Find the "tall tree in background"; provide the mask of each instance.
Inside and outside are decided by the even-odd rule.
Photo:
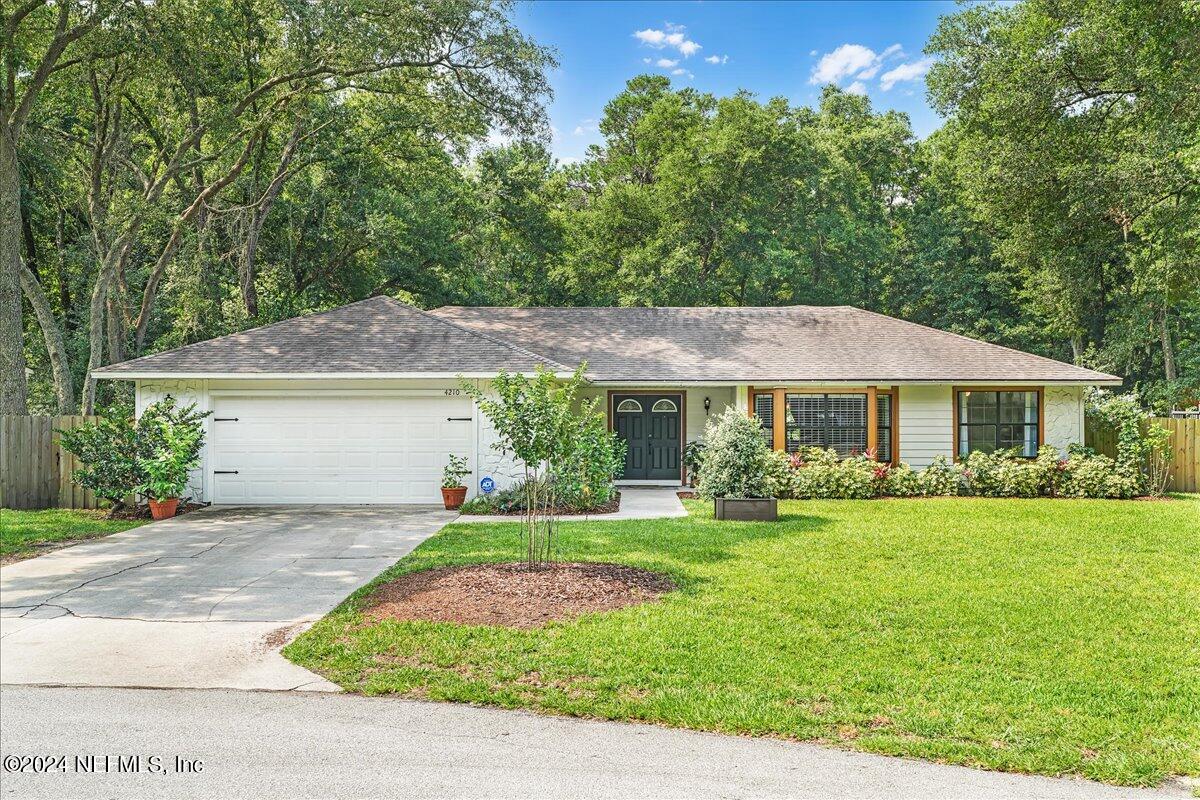
[[[1200,7],[1188,3],[1129,0],[1028,0],[1015,6],[975,6],[942,19],[927,49],[942,58],[929,75],[930,94],[938,109],[952,117],[963,133],[957,164],[974,213],[996,233],[996,246],[1006,264],[1026,274],[1026,301],[1056,334],[1070,340],[1075,360],[1131,370],[1138,350],[1153,348],[1160,378],[1171,384],[1179,378],[1175,343],[1184,310],[1196,306],[1200,289],[1200,249],[1196,231],[1200,214],[1200,38]],[[1115,337],[1106,329],[1115,323],[1123,330]]]

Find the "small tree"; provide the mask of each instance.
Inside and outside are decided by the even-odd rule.
[[[556,509],[575,492],[583,495],[599,491],[600,476],[607,474],[606,493],[617,465],[617,447],[614,436],[603,429],[603,421],[595,402],[583,404],[581,411],[576,411],[580,389],[587,383],[583,375],[587,365],[581,365],[569,379],[562,381],[542,368],[531,378],[521,374],[500,373],[492,382],[489,394],[465,380],[462,385],[491,423],[498,437],[495,447],[503,452],[511,452],[521,461],[524,470],[526,557],[531,567],[551,558],[557,529]]]
[[[763,438],[761,425],[756,419],[729,406],[723,413],[709,420],[705,434],[706,450],[698,472],[697,489],[699,495],[707,500],[720,497],[737,498],[770,497],[772,489],[767,474],[767,460],[770,452]]]

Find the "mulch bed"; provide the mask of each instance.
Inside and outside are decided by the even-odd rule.
[[[666,575],[632,567],[608,563],[554,563],[531,568],[522,562],[439,568],[407,574],[380,587],[368,597],[364,616],[371,621],[390,619],[406,621],[420,620],[529,629],[539,627],[552,620],[569,619],[584,613],[607,611],[653,601],[676,586]]]
[[[678,491],[677,496],[681,499],[696,499],[700,496],[694,491],[689,490],[687,491]]]
[[[620,493],[618,492],[607,502],[592,509],[586,510],[563,508],[556,509],[553,513],[557,516],[577,516],[616,513],[620,507]],[[524,510],[520,509],[506,510],[491,510],[484,512],[479,512],[483,515],[512,516],[517,517],[524,516]]]
[[[151,519],[152,515],[149,505],[140,505],[133,508],[124,508],[109,515],[109,519],[126,520],[136,520]],[[195,503],[181,503],[177,506],[176,517],[181,515],[206,508],[207,504]]]

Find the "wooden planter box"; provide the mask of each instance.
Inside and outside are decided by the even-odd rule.
[[[773,498],[761,498],[739,499],[731,498],[715,498],[715,518],[719,520],[758,521],[777,521],[777,500]]]

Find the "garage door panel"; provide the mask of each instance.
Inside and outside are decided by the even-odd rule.
[[[284,396],[216,397],[216,417],[237,417],[237,422],[213,422],[209,457],[214,470],[238,470],[238,474],[214,475],[214,500],[219,503],[374,503],[437,502],[440,498],[440,477],[449,453],[467,456],[472,452],[473,426],[469,421],[449,421],[447,417],[471,417],[471,401],[465,398],[397,396],[365,397],[341,396]]]

